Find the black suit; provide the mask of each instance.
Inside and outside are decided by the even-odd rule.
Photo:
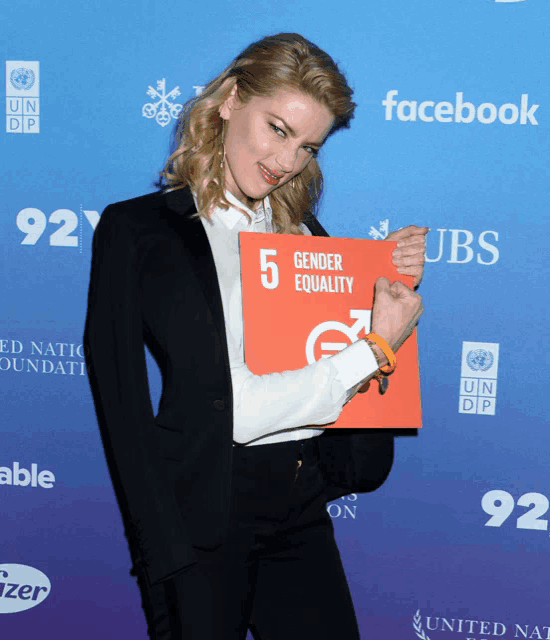
[[[134,566],[154,586],[197,561],[194,547],[204,551],[218,547],[228,524],[233,443],[232,438],[232,390],[222,305],[213,257],[201,220],[191,215],[197,212],[190,191],[186,188],[165,194],[158,192],[106,207],[94,234],[92,267],[85,335],[90,382],[110,473],[121,510]],[[385,433],[365,432],[343,433],[326,433],[319,438],[321,468],[328,485],[329,500],[349,493],[373,490],[383,483],[392,466],[393,438]],[[155,418],[149,395],[143,343],[148,346],[162,372],[163,390],[158,414]],[[311,215],[304,221],[314,235],[328,235]]]

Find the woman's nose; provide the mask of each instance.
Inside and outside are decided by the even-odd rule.
[[[294,169],[296,161],[296,153],[289,149],[283,150],[277,155],[276,160],[278,164],[282,171],[286,173],[290,173]]]

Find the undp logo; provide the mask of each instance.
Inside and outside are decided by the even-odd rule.
[[[30,566],[17,564],[0,564],[0,613],[14,613],[24,611],[34,607],[43,602],[51,591],[51,584],[49,578],[41,571]]]
[[[459,413],[483,415],[495,415],[498,379],[499,343],[468,342],[463,342],[461,372],[460,386]]]
[[[6,60],[6,133],[40,133],[40,61]]]
[[[488,371],[492,366],[494,362],[494,357],[491,352],[483,349],[477,349],[468,352],[466,359],[467,365],[474,371]]]
[[[28,91],[34,86],[35,82],[35,75],[32,69],[24,68],[13,69],[10,75],[10,81],[13,87],[18,90],[23,90]]]

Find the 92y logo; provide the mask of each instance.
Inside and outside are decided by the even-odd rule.
[[[496,527],[500,527],[511,515],[515,506],[528,508],[528,510],[520,515],[515,522],[518,529],[548,530],[548,520],[540,518],[548,511],[550,504],[548,498],[543,494],[532,492],[526,493],[519,497],[516,504],[513,496],[506,491],[500,490],[493,490],[486,493],[482,498],[481,505],[484,511],[492,517],[485,524],[485,526]]]
[[[80,222],[78,216],[74,211],[67,209],[57,209],[48,217],[39,209],[30,207],[22,210],[17,214],[16,223],[18,228],[25,236],[20,243],[24,245],[35,245],[46,230],[48,223],[61,226],[49,234],[49,245],[54,246],[75,247],[79,246],[79,237],[72,233],[82,224],[84,216],[94,230],[99,219],[99,212],[92,210],[80,209]]]

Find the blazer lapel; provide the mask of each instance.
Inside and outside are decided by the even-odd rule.
[[[224,342],[226,337],[222,300],[213,256],[206,232],[200,219],[193,216],[197,211],[192,194],[188,187],[165,193],[166,203],[169,209],[177,214],[171,217],[175,224],[189,257],[196,276],[200,283],[211,311],[214,322],[221,338]],[[314,235],[328,236],[328,234],[312,214],[308,212],[304,218],[304,222]]]
[[[165,194],[167,207],[177,214],[173,219],[187,253],[196,276],[201,286],[211,311],[213,319],[221,339],[225,342],[225,326],[222,301],[214,259],[206,232],[200,218],[193,216],[197,211],[190,189],[186,187]]]
[[[326,231],[313,215],[309,212],[306,212],[305,217],[304,215],[303,223],[307,226],[314,236],[323,236],[327,237],[330,235]]]

